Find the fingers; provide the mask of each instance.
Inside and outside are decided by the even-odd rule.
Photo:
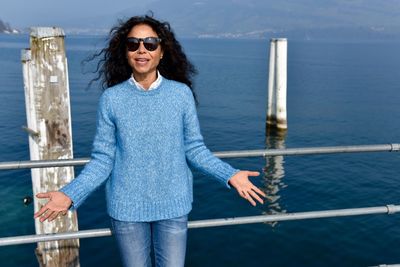
[[[55,210],[55,209],[51,207],[52,206],[47,204],[43,206],[42,207],[39,211],[34,214],[34,219],[39,218],[40,218],[40,222],[44,222],[45,220],[52,221],[60,214],[65,216],[67,213],[67,211],[65,210],[61,211]]]
[[[250,194],[251,193],[249,193],[246,191],[240,191],[239,193],[241,197],[245,199],[250,202],[251,205],[256,206],[256,202],[255,202]],[[257,197],[259,198],[258,195]]]
[[[44,205],[39,211],[34,214],[34,218],[37,218],[43,215],[48,209],[47,205]]]
[[[53,212],[52,215],[49,216],[48,221],[50,222],[57,218],[57,216],[61,213],[59,212]]]
[[[265,198],[266,196],[266,194],[261,190],[257,187],[255,186],[253,186],[252,190],[254,191]]]
[[[264,200],[258,195],[257,194],[256,192],[252,191],[250,191],[250,195],[260,203],[260,204],[264,204]]]
[[[260,172],[254,171],[248,171],[248,176],[259,176],[260,174]]]
[[[49,210],[40,218],[41,223],[42,222],[43,222],[50,217],[56,213],[56,217],[58,214],[58,212]]]
[[[240,196],[248,201],[254,206],[256,206],[256,204],[255,200],[257,200],[260,204],[264,204],[264,202],[262,198],[259,196],[266,197],[265,193],[255,186],[253,185],[248,189],[246,189],[238,190]]]
[[[248,192],[244,192],[245,198],[245,199],[251,203],[251,205],[256,206],[256,203],[252,198]]]
[[[266,197],[266,194],[261,190],[255,186],[249,181],[248,177],[253,176],[259,176],[261,172],[255,171],[242,171],[235,175],[232,179],[232,184],[237,190],[240,196],[248,201],[254,206],[256,206],[256,201],[262,204],[264,204],[264,200],[260,197]]]
[[[245,191],[238,191],[239,194],[242,198],[247,199],[247,197],[245,193]]]
[[[40,193],[36,194],[36,197],[39,198],[50,198],[51,196],[52,195],[48,192],[44,192],[46,193]]]
[[[57,218],[59,214],[64,216],[69,212],[67,211],[55,211],[50,209],[46,206],[43,206],[36,214],[35,212],[34,218],[36,218],[40,217],[40,222],[44,222],[46,219],[50,222]]]
[[[251,192],[250,190],[249,195],[255,199],[260,203],[263,204],[264,202],[256,192],[252,191]]]

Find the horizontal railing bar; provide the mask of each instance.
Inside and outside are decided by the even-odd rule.
[[[238,151],[216,152],[215,155],[222,158],[243,157],[256,157],[260,156],[264,157],[271,156],[278,156],[301,155],[322,154],[345,153],[375,152],[391,152],[400,150],[400,144],[383,144],[381,145],[370,145],[348,146],[317,147],[303,148],[272,149],[262,150],[248,150]]]
[[[194,221],[189,224],[191,228],[198,228],[213,227],[231,225],[243,224],[260,223],[271,222],[286,221],[295,220],[312,219],[334,217],[354,216],[361,215],[378,214],[385,213],[392,214],[400,211],[400,206],[390,205],[386,205],[388,206],[378,207],[363,208],[347,209],[333,210],[319,211],[305,212],[295,213],[287,213],[271,215],[265,215],[245,217],[234,218],[220,219],[208,220]]]
[[[270,215],[266,215],[242,217],[233,218],[215,219],[191,221],[187,224],[189,228],[200,228],[233,225],[259,223],[284,221],[310,219],[336,217],[351,216],[375,214],[381,214],[383,213],[392,214],[400,211],[400,205],[388,205],[379,207],[357,208],[333,210],[317,211],[294,213],[289,213]],[[0,238],[0,246],[16,245],[23,244],[50,241],[69,239],[99,237],[109,236],[112,235],[111,230],[107,228],[102,229],[88,230],[82,231],[52,234],[32,235],[8,237]]]
[[[379,264],[381,265],[373,266],[369,266],[372,267],[400,267],[400,264],[392,264],[386,265],[388,264]]]
[[[101,228],[103,229],[83,230],[75,232],[69,232],[53,234],[30,235],[10,237],[0,238],[0,246],[16,245],[34,243],[39,242],[54,241],[59,240],[74,239],[79,238],[79,239],[96,237],[100,237],[111,236],[111,230],[108,228]]]
[[[24,169],[29,168],[39,168],[54,167],[58,167],[77,166],[84,165],[90,161],[90,158],[79,158],[75,159],[70,159],[48,160],[42,160],[22,161],[18,161],[4,162],[0,163],[0,170]]]
[[[370,145],[348,146],[317,147],[303,148],[277,149],[255,150],[230,151],[220,152],[214,152],[215,156],[222,158],[258,157],[277,156],[302,155],[321,154],[346,153],[375,152],[385,152],[400,151],[400,144],[384,144],[382,145]],[[90,158],[80,158],[76,159],[46,160],[21,161],[4,162],[0,163],[0,170],[22,169],[29,168],[61,167],[70,166],[76,166],[83,165],[89,162]]]

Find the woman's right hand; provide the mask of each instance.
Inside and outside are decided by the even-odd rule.
[[[50,199],[39,211],[34,214],[34,218],[40,217],[40,222],[44,222],[45,220],[52,221],[60,214],[65,215],[72,204],[72,200],[66,195],[62,192],[58,191],[53,191],[44,193],[39,193],[35,196],[39,198]]]

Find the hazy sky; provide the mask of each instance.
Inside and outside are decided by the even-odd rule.
[[[100,17],[105,15],[109,15],[113,16],[123,10],[129,8],[131,8],[152,2],[153,0],[76,0],[0,0],[0,19],[11,24],[12,27],[19,28],[33,26],[43,26],[46,24],[49,26],[61,24],[69,20],[84,18]]]

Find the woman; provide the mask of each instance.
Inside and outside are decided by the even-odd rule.
[[[212,154],[205,146],[200,131],[191,79],[195,71],[193,66],[185,56],[168,23],[160,22],[149,16],[131,18],[111,30],[109,45],[98,55],[103,55],[102,63],[99,74],[107,88],[100,98],[97,119],[97,128],[90,161],[77,178],[57,192],[38,193],[37,197],[50,199],[34,216],[42,221],[53,220],[60,214],[65,214],[69,208],[78,208],[90,193],[106,181],[107,211],[111,218],[112,230],[120,250],[124,266],[151,266],[150,254],[152,241],[156,266],[184,266],[187,230],[187,216],[192,206],[192,174],[187,163],[203,172],[214,177],[228,187],[233,186],[243,198],[247,199],[252,205],[256,205],[256,201],[263,203],[261,196],[265,197],[264,193],[249,181],[248,176],[259,176],[258,172],[242,171],[235,169]]]

